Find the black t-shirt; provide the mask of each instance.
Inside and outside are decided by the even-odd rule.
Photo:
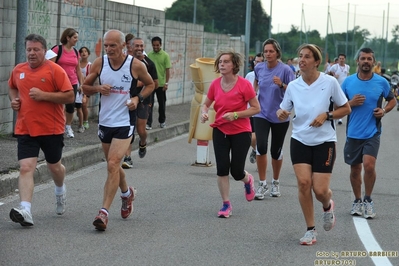
[[[143,60],[139,60],[141,61],[145,64],[148,72],[154,81],[158,79],[156,68],[156,67],[152,60],[150,59],[145,55]],[[133,92],[133,97],[139,94],[143,88],[143,86],[139,87],[136,87],[136,89],[134,93]],[[149,104],[150,102],[150,96],[146,97],[143,102],[145,104]]]

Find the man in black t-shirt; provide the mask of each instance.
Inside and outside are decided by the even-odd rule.
[[[140,99],[140,103],[137,107],[137,119],[136,124],[137,132],[139,136],[139,149],[138,153],[140,158],[143,158],[146,154],[146,144],[147,135],[146,128],[147,120],[149,115],[150,101],[150,96],[144,99]],[[133,38],[129,44],[131,48],[128,52],[132,51],[131,55],[140,60],[144,63],[147,68],[147,70],[154,82],[156,87],[158,86],[158,78],[155,65],[145,54],[144,49],[145,46],[142,38]],[[134,167],[130,156],[132,147],[132,144],[130,144],[125,155],[124,161],[122,167],[126,169]],[[132,93],[131,98],[139,94],[143,88],[142,84],[139,80],[135,92]]]

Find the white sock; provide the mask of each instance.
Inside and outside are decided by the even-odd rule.
[[[71,125],[67,125],[65,126],[66,128],[67,129],[71,128]]]
[[[62,184],[64,185],[60,187],[56,186],[55,187],[55,193],[56,195],[60,195],[64,194],[65,190],[66,190],[65,188],[65,184]]]
[[[121,193],[121,196],[124,197],[129,197],[131,193],[130,189],[128,187],[128,191],[124,193]]]
[[[26,201],[21,201],[20,205],[26,210],[30,213],[31,213],[31,203]]]
[[[260,184],[263,186],[267,185],[267,181],[266,180],[262,181],[260,179]]]

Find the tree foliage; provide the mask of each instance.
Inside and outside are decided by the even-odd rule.
[[[245,35],[246,1],[240,0],[219,1],[217,0],[197,0],[196,11],[196,23],[204,25],[205,31],[218,33],[229,34],[236,36]],[[252,0],[251,9],[251,44],[253,45],[258,40],[264,40],[268,37],[269,21],[269,16],[265,13],[260,0]],[[194,15],[194,0],[178,0],[173,3],[171,7],[165,10],[165,15],[166,19],[192,23]]]
[[[386,65],[397,63],[399,53],[399,25],[394,25],[391,31],[393,39],[387,44],[385,39],[371,39],[369,30],[356,26],[351,30],[347,32],[335,33],[331,33],[323,38],[317,30],[303,32],[296,25],[291,25],[290,32],[280,32],[272,35],[281,45],[283,52],[283,60],[296,56],[296,49],[303,43],[312,43],[317,45],[322,48],[324,59],[336,57],[340,53],[346,53],[348,63],[354,64],[354,59],[361,46],[369,46],[375,51],[377,59],[383,62],[386,57],[387,59]],[[229,34],[233,36],[245,35],[246,0],[196,0],[196,23],[204,25],[205,31],[218,33]],[[250,48],[253,54],[260,51],[255,51],[255,43],[258,41],[262,42],[268,38],[270,16],[265,13],[260,0],[252,0],[251,11],[251,21]],[[192,23],[194,11],[194,0],[176,0],[171,7],[165,10],[166,19]]]

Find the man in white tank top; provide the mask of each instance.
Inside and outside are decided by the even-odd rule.
[[[349,65],[345,64],[346,59],[346,55],[344,54],[339,54],[338,59],[338,63],[333,65],[329,70],[330,74],[336,78],[341,86],[345,79],[350,75],[349,70],[350,69]],[[342,124],[342,119],[338,119],[338,124]]]
[[[107,162],[108,177],[104,187],[104,194],[102,206],[93,223],[96,229],[102,231],[106,229],[108,221],[108,212],[118,188],[120,188],[122,202],[121,215],[123,219],[128,218],[133,211],[133,201],[135,197],[135,189],[127,185],[124,171],[121,166],[121,161],[125,151],[131,140],[134,133],[135,113],[138,104],[151,94],[154,89],[154,83],[145,66],[138,60],[129,55],[124,55],[123,50],[125,47],[125,37],[123,33],[118,30],[109,30],[104,35],[103,40],[105,55],[96,59],[92,64],[90,73],[86,78],[83,87],[84,93],[90,96],[95,93],[101,93],[100,102],[101,106],[99,116],[99,128],[98,133]],[[138,79],[146,86],[137,96],[131,97],[130,92],[137,84]],[[93,85],[97,77],[101,80],[99,85]]]

